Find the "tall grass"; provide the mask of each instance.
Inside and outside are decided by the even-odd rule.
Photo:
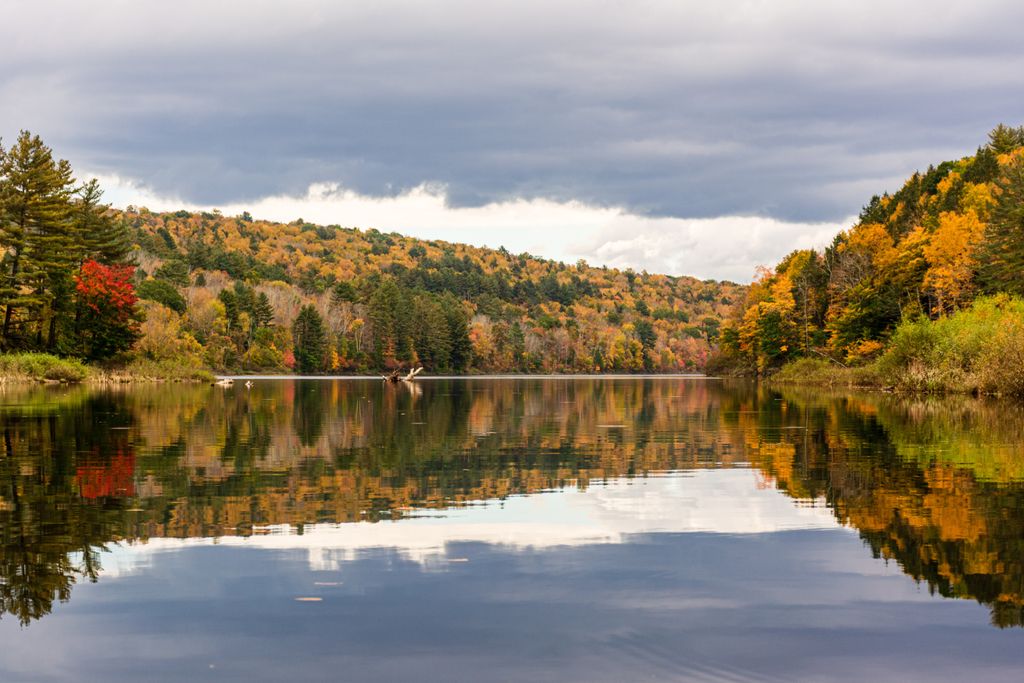
[[[854,367],[845,367],[821,358],[800,358],[787,364],[770,378],[774,382],[799,385],[803,384],[810,385],[849,388],[872,388],[884,386],[884,382],[873,365]]]
[[[142,381],[175,382],[208,382],[214,379],[213,373],[188,359],[171,359],[157,360],[138,358],[126,364],[101,368],[94,374],[91,381],[99,383],[126,383]]]
[[[210,371],[188,360],[170,360],[156,361],[145,359],[136,359],[116,365],[88,366],[77,360],[64,358],[42,353],[17,353],[13,354],[0,354],[0,382],[57,382],[74,383],[86,381],[93,383],[124,383],[144,381],[212,381],[213,375]]]
[[[40,381],[81,382],[90,376],[90,369],[78,360],[61,358],[49,354],[39,353],[0,354],[0,381]]]

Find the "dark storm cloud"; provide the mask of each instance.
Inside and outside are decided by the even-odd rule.
[[[401,3],[343,3],[305,2],[145,3],[8,3],[3,14],[43,30],[10,34],[0,45],[0,130],[8,138],[23,126],[38,132],[78,167],[135,178],[159,193],[197,203],[226,204],[273,194],[301,194],[312,182],[337,182],[367,195],[391,195],[426,182],[444,183],[456,205],[473,205],[516,197],[580,200],[655,215],[694,217],[756,213],[789,220],[833,220],[853,214],[871,193],[894,186],[909,170],[972,151],[994,123],[1024,121],[1024,56],[1019,35],[1024,9],[1019,3],[866,2],[586,3]]]

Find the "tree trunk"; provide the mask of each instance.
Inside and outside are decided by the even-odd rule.
[[[14,307],[12,303],[8,303],[6,306],[2,334],[5,348],[7,347],[9,339],[10,328]],[[16,287],[16,279],[19,267],[20,257],[20,250],[15,252],[11,269],[10,282],[12,289]]]

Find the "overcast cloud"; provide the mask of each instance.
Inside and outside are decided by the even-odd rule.
[[[497,232],[501,207],[553,207],[577,212],[563,252],[541,254],[660,269],[688,268],[705,276],[742,278],[796,246],[790,239],[813,240],[849,220],[873,193],[894,188],[912,170],[972,152],[993,124],[1024,122],[1024,5],[1013,0],[964,2],[787,1],[741,2],[348,2],[324,1],[101,2],[0,2],[7,29],[0,40],[0,132],[8,140],[22,127],[35,131],[79,169],[125,180],[111,191],[111,200],[127,199],[133,187],[142,196],[197,206],[259,206],[314,197],[317,187],[334,187],[334,210],[388,196],[393,207],[418,192],[438,196],[455,221],[460,209],[479,210],[474,219],[492,218],[494,225],[466,225],[467,241],[494,244],[522,238]],[[377,227],[414,232],[425,229],[410,212]],[[377,225],[373,216],[332,215],[326,223]],[[704,249],[702,228],[716,244]]]

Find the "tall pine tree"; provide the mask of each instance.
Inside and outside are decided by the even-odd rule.
[[[3,324],[1,332],[4,349],[25,344],[28,340],[17,334],[20,324],[34,318],[38,323],[37,344],[42,340],[44,318],[48,324],[50,346],[55,340],[58,299],[69,297],[71,289],[71,275],[75,266],[79,264],[80,244],[75,238],[69,224],[70,200],[74,189],[71,167],[65,160],[56,160],[38,136],[22,131],[14,145],[0,156],[0,246],[5,252],[0,280],[0,301],[4,307]]]
[[[996,205],[992,211],[986,233],[986,242],[980,275],[986,289],[990,291],[1003,291],[1024,295],[1024,207],[1024,156],[1016,156],[1004,167],[1002,176],[995,182],[999,190]]]
[[[86,259],[90,258],[107,265],[132,265],[131,260],[132,244],[127,227],[122,219],[115,220],[108,213],[110,205],[100,204],[103,193],[96,179],[92,179],[80,187],[77,191],[72,210],[73,231],[82,244],[83,250],[82,257]]]
[[[308,374],[318,373],[323,370],[327,339],[322,318],[314,306],[305,304],[301,309],[293,325],[293,333],[294,353],[297,368],[301,373]]]

